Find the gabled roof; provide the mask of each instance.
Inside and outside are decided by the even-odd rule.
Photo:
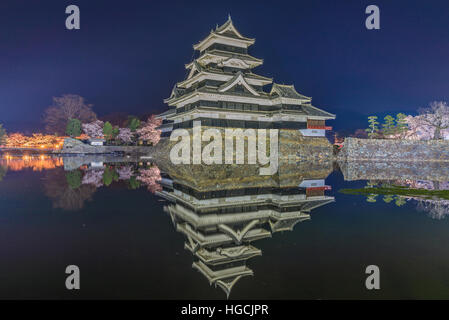
[[[172,114],[176,113],[176,109],[175,108],[171,108],[166,111],[158,115],[156,115],[156,118],[161,119],[166,119],[167,117],[168,116]]]
[[[225,83],[221,85],[218,89],[219,92],[225,92],[237,85],[241,85],[254,95],[258,96],[260,95],[252,86],[247,83],[242,72],[240,71],[235,74],[235,76]]]
[[[218,285],[226,294],[228,299],[233,286],[243,277],[246,276],[251,276],[254,274],[251,269],[244,265],[242,266],[230,267],[226,269],[220,269],[215,271],[201,261],[193,262],[192,267],[197,270],[205,276],[208,280],[210,284]]]
[[[170,100],[176,98],[177,98],[183,95],[185,91],[185,89],[180,88],[176,85],[175,85],[172,90],[171,95],[170,94],[169,98],[164,99],[165,104],[166,103]]]
[[[194,60],[192,63],[190,72],[189,73],[187,79],[190,79],[195,73],[195,71],[200,72],[204,70],[204,68],[196,61],[198,60]]]
[[[320,109],[316,107],[309,104],[302,104],[301,107],[306,113],[307,115],[312,116],[328,117],[332,119],[335,119],[335,114],[330,113]]]
[[[213,248],[209,249],[205,248],[198,248],[193,240],[190,237],[185,244],[185,248],[187,249],[197,256],[200,260],[209,265],[218,265],[231,262],[246,260],[253,258],[253,257],[262,255],[261,250],[254,247],[254,246],[247,244],[238,246],[224,247]]]
[[[308,97],[298,93],[294,87],[294,85],[284,85],[273,83],[272,89],[271,90],[270,95],[278,95],[281,97],[306,100],[311,100],[311,97]]]
[[[216,39],[218,38],[232,40],[236,43],[241,43],[240,46],[248,46],[254,44],[255,40],[254,38],[249,38],[245,37],[236,29],[231,20],[230,15],[227,21],[221,26],[216,28],[215,30],[211,30],[210,34],[204,39],[197,44],[193,46],[195,50],[199,50],[201,51],[205,49],[210,45],[204,46],[210,40],[214,38]]]
[[[306,100],[306,103],[301,103],[301,108],[307,115],[312,116],[327,117],[332,119],[335,118],[335,115],[320,109],[310,104],[312,98],[303,95],[297,92],[293,85],[284,85],[273,83],[272,90],[271,88],[270,95],[273,97],[280,96],[278,97],[284,98],[295,99]]]
[[[245,37],[234,27],[230,14],[229,16],[228,14],[228,19],[224,24],[219,27],[217,25],[215,32],[215,33],[220,34],[224,34],[230,36],[235,36],[242,39],[250,39]]]

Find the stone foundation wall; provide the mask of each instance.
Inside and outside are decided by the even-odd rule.
[[[297,130],[287,130],[281,129],[279,132],[279,155],[281,159],[301,161],[307,160],[308,161],[312,160],[316,161],[333,159],[333,148],[326,137],[305,137]]]
[[[75,139],[67,138],[64,141],[63,148],[55,153],[64,154],[100,154],[117,153],[117,152],[129,154],[150,154],[153,148],[154,147],[148,146],[94,146],[87,144]]]
[[[281,129],[279,132],[278,142],[279,152],[279,160],[298,161],[317,161],[333,159],[333,147],[325,137],[305,137],[297,130],[291,130]],[[154,157],[157,158],[169,159],[169,154],[170,150],[177,142],[171,142],[167,136],[159,142],[154,151]],[[225,145],[224,140],[225,132],[223,128],[218,128],[223,136],[222,147],[224,153]],[[269,138],[269,134],[267,131],[267,140],[266,144],[268,149],[270,144]],[[202,148],[208,144],[210,142],[202,142]],[[247,150],[245,145],[245,164]],[[203,131],[209,127],[202,127]],[[191,129],[187,129],[190,131],[192,138],[192,133]]]
[[[354,180],[402,180],[406,179],[415,180],[427,180],[444,182],[449,181],[449,167],[446,162],[428,161],[424,162],[420,161],[408,161],[404,162],[398,161],[337,161],[345,180],[351,181]]]
[[[346,138],[343,147],[338,155],[338,161],[345,161],[360,160],[364,161],[368,160],[383,161],[434,161],[449,162],[449,141],[439,140],[420,141],[406,140],[380,139],[368,139]]]

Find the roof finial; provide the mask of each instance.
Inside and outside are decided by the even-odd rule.
[[[228,13],[228,20],[231,21],[232,21],[230,13]]]

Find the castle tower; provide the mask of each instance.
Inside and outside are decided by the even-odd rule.
[[[211,31],[206,38],[192,47],[200,53],[198,57],[184,67],[189,71],[186,79],[176,84],[173,89],[169,98],[163,101],[169,105],[170,109],[158,116],[163,119],[162,136],[169,136],[173,129],[182,128],[192,128],[193,120],[200,120],[202,127],[270,129],[278,129],[299,130],[303,136],[325,137],[325,130],[332,129],[325,124],[326,120],[335,119],[335,115],[314,107],[311,103],[312,99],[297,92],[293,85],[284,85],[273,83],[272,79],[252,72],[254,68],[263,64],[263,60],[251,56],[248,52],[249,47],[255,43],[255,39],[245,37],[238,31],[229,17],[225,24]],[[266,91],[265,87],[271,84],[271,89]]]

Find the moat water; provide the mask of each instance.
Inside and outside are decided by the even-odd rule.
[[[449,298],[449,177],[445,176],[446,168],[433,165],[430,176],[422,165],[422,176],[414,169],[408,178],[406,167],[373,166],[353,164],[349,166],[330,163],[288,163],[279,167],[279,174],[273,177],[252,176],[250,169],[197,167],[169,168],[146,159],[120,159],[108,162],[104,159],[56,158],[45,156],[2,156],[0,164],[0,299],[36,298],[41,299],[227,299],[361,299]],[[80,290],[67,290],[65,267],[75,264],[81,270]],[[380,290],[367,290],[365,268],[374,264],[380,269]]]

